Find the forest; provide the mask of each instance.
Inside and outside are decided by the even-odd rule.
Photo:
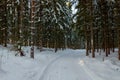
[[[104,51],[107,58],[111,53],[112,51],[113,53],[117,47],[118,51],[118,58],[120,61],[120,0],[0,0],[0,45],[2,45],[6,48],[8,44],[12,44],[14,46],[14,50],[18,50],[19,51],[21,56],[24,56],[24,53],[22,51],[22,47],[25,46],[31,46],[31,57],[34,58],[34,46],[38,46],[37,47],[40,51],[44,50],[42,49],[43,47],[50,48],[54,48],[55,53],[56,52],[60,49],[64,50],[64,49],[68,48],[73,49],[86,49],[86,56],[87,56],[91,53],[92,53],[92,57],[95,58],[95,52],[99,52]]]

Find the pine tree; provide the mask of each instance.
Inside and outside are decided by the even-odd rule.
[[[120,1],[118,0],[116,0],[116,2],[115,7],[116,5],[115,10],[115,18],[116,22],[115,23],[117,28],[117,32],[118,36],[117,35],[118,39],[118,58],[120,61],[120,26],[119,28],[120,24]]]
[[[79,33],[82,35],[84,35],[85,41],[86,53],[87,57],[89,55],[88,52],[90,45],[89,41],[90,43],[89,39],[90,41],[89,37],[90,38],[89,32],[91,32],[89,30],[91,25],[90,25],[92,17],[90,16],[93,16],[88,14],[92,11],[89,10],[91,10],[90,1],[84,0],[80,0],[82,1],[79,1],[78,5],[76,7],[78,10],[75,16],[77,16],[76,19],[76,27],[75,25],[76,29],[74,30],[79,30]]]
[[[1,36],[0,34],[1,39],[0,40],[0,44],[3,44],[6,48],[7,44],[7,23],[6,25],[7,21],[7,1],[5,0],[1,0],[0,3],[0,13],[1,11],[0,18],[0,32]]]

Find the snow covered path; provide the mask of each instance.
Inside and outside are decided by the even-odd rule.
[[[81,80],[79,79],[86,80],[104,80],[100,78],[87,68],[82,59],[82,57],[80,61],[80,59],[77,55],[71,54],[67,54],[63,56],[61,56],[57,58],[53,61],[50,62],[47,66],[43,72],[43,73],[40,78],[39,80],[57,80],[55,79],[60,80]]]

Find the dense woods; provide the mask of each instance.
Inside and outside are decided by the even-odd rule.
[[[0,0],[0,44],[6,47],[7,47],[7,44],[10,44],[14,45],[14,48],[19,51],[21,56],[25,55],[22,51],[22,46],[31,46],[31,57],[34,58],[34,46],[37,46],[42,52],[42,48],[45,47],[50,48],[54,48],[55,52],[59,49],[63,49],[68,48],[77,49],[86,48],[86,53],[87,57],[91,52],[94,59],[95,55],[95,52],[99,52],[102,50],[106,53],[106,57],[116,50],[114,49],[118,47],[118,58],[120,61],[120,0]],[[72,8],[76,3],[75,9],[77,9],[77,13],[73,14]]]

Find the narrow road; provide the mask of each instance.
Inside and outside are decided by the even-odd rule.
[[[40,76],[39,80],[102,80],[102,79],[98,77],[93,73],[91,73],[93,72],[89,70],[85,64],[84,60],[80,59],[79,56],[70,54],[69,55],[67,54],[65,55],[63,55],[56,58],[47,65],[43,71],[42,75]]]

